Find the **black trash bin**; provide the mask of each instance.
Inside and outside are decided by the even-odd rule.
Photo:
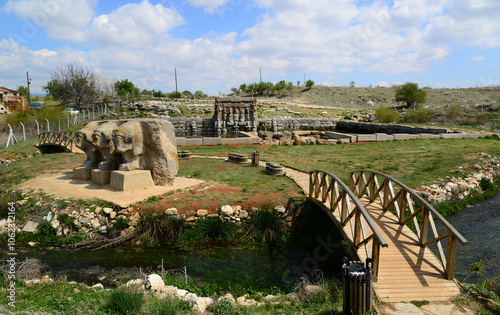
[[[259,164],[259,151],[256,151],[252,152],[252,164],[250,165],[254,166],[258,166]]]
[[[372,293],[371,282],[373,271],[370,267],[371,259],[367,258],[366,263],[354,261],[356,262],[349,261],[347,257],[344,257],[343,274],[343,309],[345,314],[350,314],[359,315],[364,314],[371,309],[372,304]]]

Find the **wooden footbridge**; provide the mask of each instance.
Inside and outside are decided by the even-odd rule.
[[[46,132],[38,135],[38,142],[37,146],[40,150],[52,153],[57,152],[73,152],[74,146],[74,132]]]
[[[377,297],[384,302],[397,302],[419,300],[433,301],[450,299],[460,293],[459,286],[453,281],[455,257],[458,243],[466,245],[467,241],[429,204],[408,187],[387,175],[369,170],[352,171],[349,187],[333,174],[322,170],[315,170],[309,173],[309,200],[320,206],[330,217],[340,231],[356,258],[363,261],[371,257],[374,271],[373,285]],[[438,256],[434,255],[428,246],[435,246]],[[437,225],[441,225],[442,234],[438,232]]]

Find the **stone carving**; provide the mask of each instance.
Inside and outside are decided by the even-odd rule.
[[[233,133],[237,134],[241,128],[245,128],[249,131],[256,132],[257,128],[256,98],[245,97],[239,98],[217,97],[215,101],[214,116],[213,115],[215,135],[217,136],[224,135],[229,131],[233,131]]]
[[[75,144],[87,154],[87,161],[83,162],[86,168],[97,168],[102,171],[113,171],[118,170],[123,171],[150,170],[152,179],[156,185],[172,185],[178,170],[178,161],[174,128],[170,122],[162,119],[136,119],[133,120],[99,121],[86,124],[76,135]]]
[[[109,121],[104,123],[94,130],[92,134],[92,141],[94,146],[96,150],[100,151],[103,157],[102,161],[98,165],[99,170],[116,170],[122,162],[122,155],[115,152],[115,147],[111,137],[112,131],[125,122],[117,120],[115,121]]]
[[[116,152],[122,155],[123,163],[119,166],[119,170],[127,171],[138,170],[150,170],[153,180],[156,185],[172,185],[178,170],[178,159],[173,125],[169,121],[158,119],[140,119],[130,121],[120,126],[113,130],[112,137]]]
[[[95,148],[94,144],[93,146],[92,135],[93,131],[99,127],[105,121],[95,121],[86,124],[80,131],[75,134],[75,145],[83,151],[84,151],[87,156],[87,160],[84,162],[84,167],[93,168],[97,167],[98,163],[102,161],[103,159],[101,152]]]

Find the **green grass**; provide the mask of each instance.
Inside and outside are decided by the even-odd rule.
[[[191,147],[192,154],[210,156],[227,156],[228,152],[244,153],[249,155],[253,151],[260,151],[260,159],[264,161],[271,161],[285,164],[306,172],[316,169],[322,169],[332,172],[347,183],[349,179],[349,171],[370,166],[372,170],[380,171],[397,179],[409,187],[417,187],[421,185],[429,185],[450,175],[450,171],[454,170],[463,165],[462,171],[467,174],[473,171],[472,167],[477,161],[483,152],[496,156],[500,156],[500,146],[498,140],[478,139],[431,139],[427,140],[417,140],[382,142],[321,146],[257,146],[235,147],[227,146],[205,147]],[[214,173],[209,176],[222,176]]]

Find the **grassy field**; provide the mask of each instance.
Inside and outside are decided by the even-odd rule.
[[[332,172],[348,183],[349,171],[366,168],[382,172],[394,177],[411,187],[430,184],[436,181],[445,180],[447,176],[463,176],[471,172],[475,164],[485,157],[483,153],[500,157],[500,144],[499,140],[475,139],[432,139],[428,140],[419,140],[363,143],[323,146],[244,146],[184,147],[196,155],[227,157],[228,151],[249,154],[253,151],[260,151],[260,160],[278,162],[306,172],[316,169],[322,169]],[[19,160],[8,165],[0,165],[0,189],[5,190],[22,181],[36,176],[42,172],[71,168],[82,164],[85,159],[84,154],[68,154],[36,155],[37,150],[32,142],[28,141],[0,150],[0,158],[17,158],[33,154],[32,158]],[[237,187],[249,193],[268,193],[270,188],[263,183],[273,183],[274,179],[262,173],[262,169],[243,166],[212,160],[193,160],[180,161],[180,176],[189,176]],[[282,183],[275,185],[275,192],[288,191],[294,187],[284,179]]]

